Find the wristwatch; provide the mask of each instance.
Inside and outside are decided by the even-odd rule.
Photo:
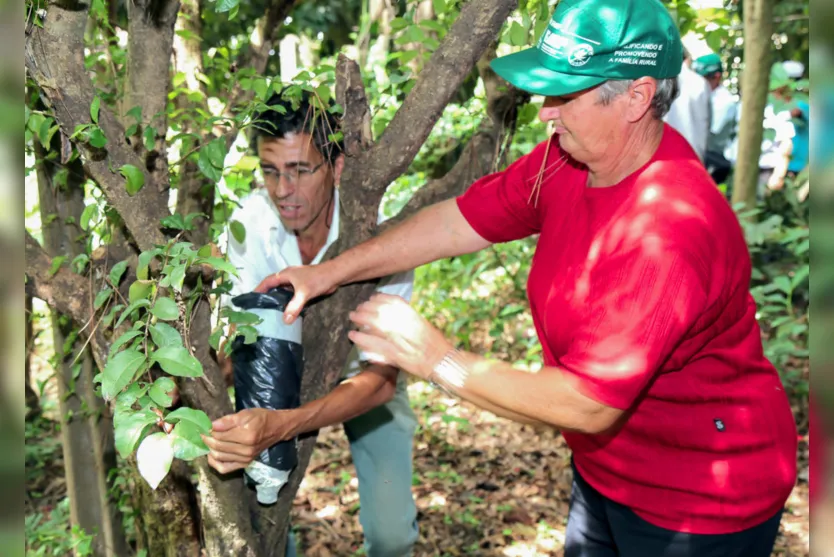
[[[463,387],[469,374],[468,370],[462,360],[460,351],[456,347],[447,352],[441,360],[433,369],[428,379],[432,384],[448,394],[454,395],[454,391]]]

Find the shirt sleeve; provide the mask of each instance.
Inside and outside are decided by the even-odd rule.
[[[585,395],[611,407],[626,410],[631,406],[651,380],[667,362],[674,351],[700,318],[706,306],[705,280],[699,274],[693,259],[680,249],[663,246],[664,239],[658,235],[641,238],[638,246],[601,257],[598,264],[578,282],[577,289],[586,296],[585,308],[565,353],[557,362],[565,371],[579,377]]]
[[[566,157],[559,147],[557,140],[550,139],[538,145],[531,153],[518,159],[504,170],[484,177],[477,181],[462,195],[457,200],[458,206],[464,217],[473,229],[486,240],[493,243],[509,242],[535,234],[540,231],[543,212],[542,207],[542,200],[537,198],[534,187],[538,183],[548,181],[553,173],[565,162]]]

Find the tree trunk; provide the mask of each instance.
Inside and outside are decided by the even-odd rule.
[[[53,335],[56,357],[60,420],[67,487],[70,501],[70,521],[89,534],[95,534],[93,549],[96,556],[120,557],[126,554],[127,546],[118,509],[109,501],[107,475],[116,465],[112,423],[101,399],[96,396],[93,381],[96,369],[89,351],[83,348],[71,318],[52,310]],[[65,167],[50,159],[37,140],[35,144],[40,207],[45,248],[53,256],[62,255],[67,257],[67,263],[85,250],[83,239],[79,240],[83,232],[78,225],[84,206],[84,175],[82,166],[77,160]],[[60,175],[66,176],[59,184],[56,177]]]
[[[759,174],[759,160],[763,135],[763,123],[764,111],[767,101],[772,54],[773,10],[773,0],[746,0],[744,4],[744,69],[741,76],[742,112],[739,128],[738,161],[733,182],[732,204],[743,203],[748,207],[753,207],[756,203]]]
[[[33,307],[32,296],[26,294],[25,299],[25,357],[24,363],[25,367],[25,399],[26,413],[25,415],[27,420],[40,415],[41,409],[38,395],[31,385],[31,358],[34,346],[35,338],[33,331]]]

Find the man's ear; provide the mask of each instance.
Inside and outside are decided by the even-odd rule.
[[[652,101],[657,91],[657,81],[652,78],[640,78],[631,85],[629,92],[629,102],[627,112],[627,117],[630,122],[636,122],[643,118],[651,108]]]
[[[334,183],[337,187],[340,183],[341,175],[344,168],[345,159],[344,155],[340,154],[335,161],[333,168],[334,178]]]

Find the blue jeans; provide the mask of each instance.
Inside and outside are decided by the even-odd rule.
[[[357,472],[360,503],[359,519],[363,529],[365,550],[368,557],[408,557],[418,537],[417,511],[412,492],[412,460],[413,438],[417,422],[408,400],[405,374],[401,373],[394,398],[386,404],[344,423],[344,428],[349,441],[353,461]],[[287,557],[296,557],[295,541],[291,535],[287,550]]]

